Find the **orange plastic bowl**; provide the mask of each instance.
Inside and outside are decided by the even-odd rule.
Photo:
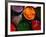
[[[28,20],[33,20],[35,17],[35,13],[36,15],[34,8],[30,6],[26,6],[28,7],[25,7],[23,13],[24,17]]]

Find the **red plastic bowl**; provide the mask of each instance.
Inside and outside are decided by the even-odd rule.
[[[33,20],[32,23],[32,29],[35,30],[40,30],[41,29],[41,25],[40,21],[36,20]]]

